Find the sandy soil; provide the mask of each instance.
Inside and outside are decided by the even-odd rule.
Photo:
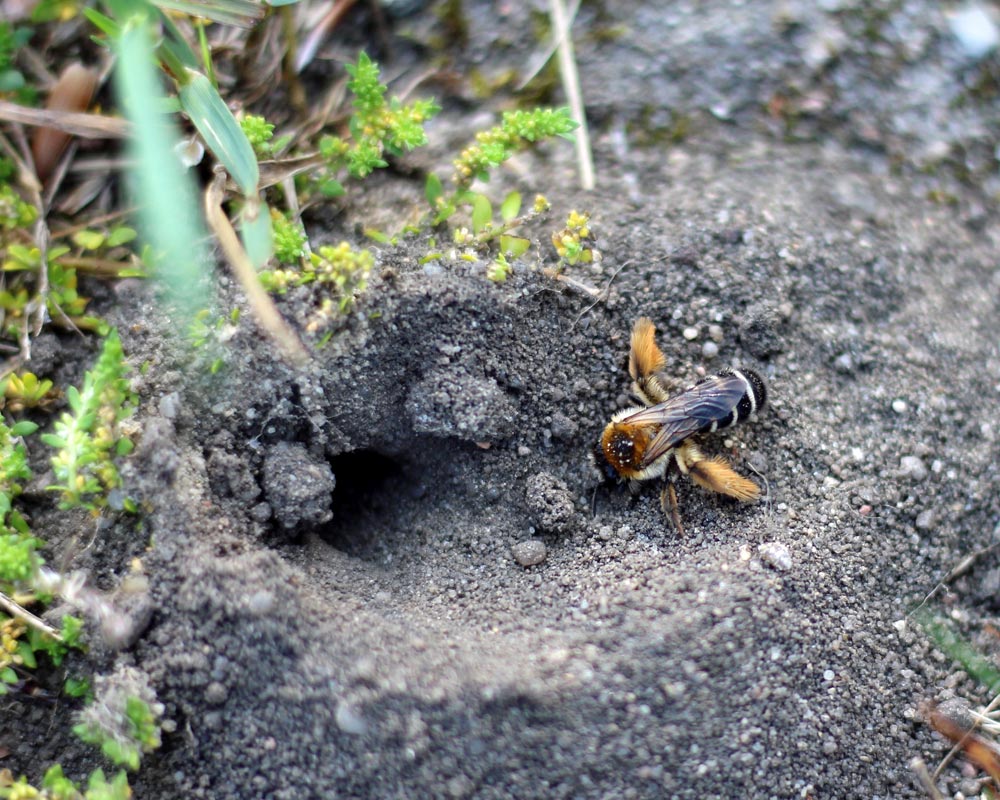
[[[150,365],[140,381],[143,436],[128,473],[130,491],[153,509],[142,522],[117,521],[89,534],[78,560],[111,588],[139,555],[151,580],[152,617],[135,644],[121,653],[95,646],[88,660],[103,673],[127,663],[147,674],[176,729],[134,778],[138,798],[479,797],[922,797],[907,766],[915,756],[934,764],[948,748],[916,716],[922,699],[982,695],[926,639],[909,615],[963,557],[994,544],[999,513],[995,407],[1000,376],[994,141],[997,98],[973,92],[997,70],[995,54],[978,61],[965,52],[936,5],[717,3],[587,5],[578,16],[578,56],[594,130],[598,189],[576,190],[572,146],[557,142],[515,162],[489,192],[546,193],[554,216],[535,231],[536,253],[554,259],[545,241],[571,208],[590,211],[604,261],[565,272],[575,283],[554,280],[526,261],[504,285],[484,280],[485,263],[420,264],[426,239],[378,249],[378,273],[348,324],[300,371],[284,365],[244,315],[225,345],[226,368],[216,376],[164,336],[171,324],[148,285],[122,284],[111,312],[133,363]],[[656,486],[636,496],[602,485],[588,455],[611,413],[629,403],[625,361],[630,324],[643,314],[655,320],[671,373],[683,384],[731,363],[757,368],[769,381],[771,404],[756,422],[705,442],[767,485],[767,501],[747,507],[681,484],[682,538],[662,515]],[[485,119],[453,101],[431,129],[432,147],[408,160],[415,174],[380,174],[331,221],[328,240],[355,239],[360,223],[398,230],[420,200],[422,167],[441,169]],[[88,749],[64,736],[71,707],[4,705],[16,728],[5,767],[35,776],[54,760],[79,773],[99,763]],[[529,12],[469,3],[470,41],[456,68],[494,74],[531,56]],[[994,611],[1000,563],[990,552],[939,596],[976,643]],[[944,793],[977,794],[979,784],[954,766],[940,778]],[[398,21],[396,31],[418,39],[436,24],[425,11]],[[244,303],[224,274],[217,291],[222,312]],[[308,315],[309,296],[288,296],[282,310],[295,321]],[[65,536],[39,531],[55,547]]]

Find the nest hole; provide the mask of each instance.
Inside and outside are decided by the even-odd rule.
[[[336,479],[336,485],[332,497],[333,518],[318,533],[332,547],[350,555],[365,558],[374,558],[385,543],[384,534],[399,506],[401,494],[405,496],[405,474],[401,465],[387,456],[372,450],[357,450],[332,458],[330,464]]]

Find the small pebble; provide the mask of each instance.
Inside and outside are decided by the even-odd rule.
[[[335,721],[340,730],[346,733],[356,735],[362,735],[368,731],[368,725],[364,718],[349,704],[343,701],[338,704],[335,714]]]
[[[927,477],[928,471],[922,460],[916,456],[903,456],[900,460],[900,471],[902,476],[907,477],[917,482],[921,482]]]
[[[792,566],[792,558],[788,547],[783,544],[776,542],[761,543],[758,548],[762,561],[769,566],[780,571],[788,571]]]
[[[210,705],[220,705],[226,702],[228,695],[228,688],[222,683],[213,681],[212,683],[209,683],[205,690],[205,701]]]
[[[547,555],[547,549],[545,543],[535,538],[521,542],[519,542],[512,546],[512,555],[519,564],[526,567],[536,565],[542,563],[545,559]]]
[[[949,21],[951,32],[967,55],[973,58],[980,58],[986,55],[1000,44],[1000,31],[987,10],[980,3],[969,3],[959,10],[951,14]]]
[[[179,392],[172,392],[160,398],[158,405],[158,409],[161,415],[168,419],[176,419],[179,413],[181,406],[181,398]]]
[[[682,331],[682,335],[686,341],[692,341],[698,338],[699,334],[699,328],[691,326],[686,328]]]
[[[834,361],[834,366],[837,371],[844,374],[851,374],[854,370],[854,363],[850,353],[845,353],[838,356]]]
[[[908,405],[903,399],[897,399],[892,402],[891,406],[893,411],[898,414],[905,414],[908,409]]]
[[[719,349],[718,345],[713,341],[706,341],[702,347],[702,354],[705,359],[713,359],[718,355]]]
[[[935,515],[933,511],[929,509],[919,513],[915,521],[915,527],[919,530],[929,530],[935,525]]]
[[[258,590],[249,597],[248,604],[248,610],[253,614],[259,616],[264,616],[269,614],[273,611],[275,604],[275,597],[270,591],[264,590]]]

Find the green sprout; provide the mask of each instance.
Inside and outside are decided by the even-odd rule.
[[[385,99],[386,86],[380,83],[379,65],[362,52],[356,64],[347,64],[346,68],[351,78],[347,86],[354,96],[353,103],[354,112],[349,123],[350,140],[330,135],[323,136],[319,143],[319,151],[326,164],[327,175],[321,180],[320,188],[326,195],[335,196],[344,194],[344,188],[336,176],[345,169],[352,178],[364,178],[376,169],[388,166],[385,155],[397,157],[408,151],[428,143],[424,125],[441,110],[432,100],[417,100],[405,105],[397,98]]]
[[[76,268],[62,265],[59,261],[71,251],[69,247],[60,245],[50,247],[47,253],[46,270],[48,281],[48,292],[45,299],[49,316],[64,327],[101,332],[107,327],[99,318],[84,315],[90,299],[78,295],[78,278]],[[29,294],[23,283],[13,282],[0,292],[0,306],[6,314],[7,332],[15,338],[23,324],[23,318],[30,301]],[[41,253],[38,247],[12,243],[6,247],[6,258],[2,266],[3,271],[11,273],[24,272],[37,274],[41,272]]]
[[[130,800],[132,793],[127,780],[127,775],[123,770],[109,781],[101,769],[94,770],[89,777],[86,788],[82,790],[76,783],[65,777],[61,765],[55,764],[46,771],[40,789],[30,785],[24,775],[15,782],[8,770],[0,770],[0,797],[4,800]]]
[[[257,156],[270,155],[270,143],[273,137],[274,125],[266,121],[265,117],[247,114],[239,120],[242,129]]]
[[[453,180],[459,191],[469,188],[475,180],[487,181],[491,170],[499,166],[516,154],[545,139],[557,136],[570,139],[570,133],[578,127],[578,123],[571,119],[569,109],[565,108],[552,109],[537,108],[532,110],[517,110],[503,113],[501,124],[476,135],[476,143],[466,148],[454,162],[455,170]]]
[[[60,508],[81,507],[96,511],[107,505],[107,492],[120,487],[121,481],[113,458],[129,453],[133,444],[122,432],[120,423],[134,412],[134,403],[126,375],[127,368],[117,332],[113,331],[105,338],[103,349],[92,370],[86,373],[82,388],[69,387],[66,394],[70,409],[55,424],[53,433],[42,435],[41,440],[58,451],[51,461],[56,482],[47,488],[61,493]]]
[[[568,138],[578,125],[569,115],[568,108],[506,111],[499,125],[477,134],[475,143],[466,148],[454,162],[455,170],[452,180],[455,187],[453,192],[447,193],[440,178],[433,173],[428,176],[425,187],[425,196],[433,211],[432,224],[436,226],[447,221],[461,208],[469,208],[471,228],[459,227],[453,235],[457,245],[486,251],[496,241],[499,256],[488,268],[488,277],[495,281],[505,280],[511,269],[509,260],[523,255],[530,246],[530,240],[510,233],[514,228],[548,211],[549,202],[539,195],[530,211],[520,216],[520,194],[512,193],[502,202],[500,222],[493,222],[491,204],[487,196],[470,190],[475,180],[488,181],[491,172],[517,153],[553,136]],[[471,254],[466,250],[463,257]]]
[[[301,223],[291,220],[272,208],[271,213],[273,229],[275,256],[280,263],[292,265],[296,264],[306,255],[308,247],[308,238]]]
[[[54,398],[53,381],[49,379],[40,379],[32,373],[26,372],[19,375],[13,374],[8,377],[2,394],[6,400],[6,410],[15,413],[26,408],[33,408],[46,405]]]
[[[287,134],[276,139],[273,138],[274,124],[268,122],[264,117],[257,115],[245,114],[239,121],[241,127],[258,159],[268,159],[273,158],[283,151],[293,138],[291,134]]]
[[[134,771],[138,769],[143,755],[155,751],[161,744],[160,718],[164,710],[145,674],[131,667],[122,667],[110,676],[98,677],[94,700],[82,709],[73,730],[85,742],[99,746],[104,755],[117,765]]]
[[[0,97],[12,95],[20,104],[31,105],[37,91],[27,84],[23,75],[15,66],[16,52],[31,39],[33,32],[27,28],[16,28],[6,21],[2,21],[0,25]]]
[[[8,182],[0,182],[0,231],[12,231],[16,229],[25,229],[37,219],[38,212],[35,206],[23,200]]]
[[[357,296],[366,289],[368,276],[374,264],[374,257],[368,249],[353,250],[347,242],[342,242],[336,246],[322,246],[308,258],[302,269],[279,269],[262,272],[260,276],[263,284],[270,291],[283,294],[291,288],[315,284],[322,287],[326,292],[320,302],[320,307],[306,325],[308,331],[315,332],[327,327],[333,320],[348,313],[353,305]]]
[[[133,241],[138,235],[134,228],[122,225],[113,227],[108,232],[94,229],[86,229],[75,232],[72,236],[72,241],[83,250],[94,251],[102,251],[114,249]]]
[[[17,532],[0,534],[0,586],[15,586],[27,584],[37,572],[43,561],[36,553],[42,542],[34,537]]]
[[[575,265],[579,263],[591,263],[595,258],[596,250],[591,246],[595,240],[589,226],[590,214],[571,211],[564,229],[552,234],[552,242],[562,262],[571,265]]]

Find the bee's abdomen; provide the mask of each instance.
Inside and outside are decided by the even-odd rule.
[[[760,411],[765,405],[767,397],[767,389],[763,378],[755,371],[744,368],[733,368],[721,371],[719,375],[733,375],[742,380],[746,387],[746,391],[730,412],[722,418],[706,425],[698,432],[707,433],[728,428],[745,421],[753,414]]]

